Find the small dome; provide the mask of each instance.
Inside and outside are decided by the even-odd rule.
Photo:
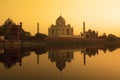
[[[59,16],[56,21],[56,25],[62,26],[60,25],[65,25],[65,19],[61,16]]]
[[[71,25],[69,24],[66,26],[71,27]]]
[[[12,19],[8,18],[5,22],[5,25],[9,25],[10,24],[14,25],[15,24]]]
[[[89,28],[88,32],[92,32],[91,28],[90,30]]]

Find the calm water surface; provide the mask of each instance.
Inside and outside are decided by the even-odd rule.
[[[120,51],[119,47],[118,49],[98,48],[89,48],[65,49],[48,49],[39,47],[35,48],[7,47],[5,48],[1,48],[0,53],[0,80],[120,80]]]

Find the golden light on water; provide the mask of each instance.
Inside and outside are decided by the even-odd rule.
[[[74,28],[74,34],[77,35],[82,31],[82,22],[85,21],[86,23],[86,28],[88,29],[90,28],[95,30],[99,32],[99,34],[106,33],[112,33],[118,36],[120,36],[119,30],[120,24],[120,0],[0,0],[0,24],[2,25],[4,21],[8,18],[14,19],[13,20],[17,23],[19,23],[21,20],[23,23],[23,28],[27,31],[31,32],[34,35],[36,32],[37,21],[38,22],[40,23],[40,32],[47,34],[48,32],[48,27],[52,24],[54,24],[56,19],[60,16],[61,13],[64,18],[65,18],[67,23],[71,24]]]

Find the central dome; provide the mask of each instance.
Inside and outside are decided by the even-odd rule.
[[[65,25],[65,19],[61,16],[59,16],[56,21],[56,25],[63,26],[61,25]]]

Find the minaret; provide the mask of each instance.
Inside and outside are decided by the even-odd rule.
[[[83,22],[83,34],[85,34],[85,22]]]
[[[37,23],[37,33],[39,33],[39,23]]]
[[[85,38],[85,22],[83,22],[83,35]]]

